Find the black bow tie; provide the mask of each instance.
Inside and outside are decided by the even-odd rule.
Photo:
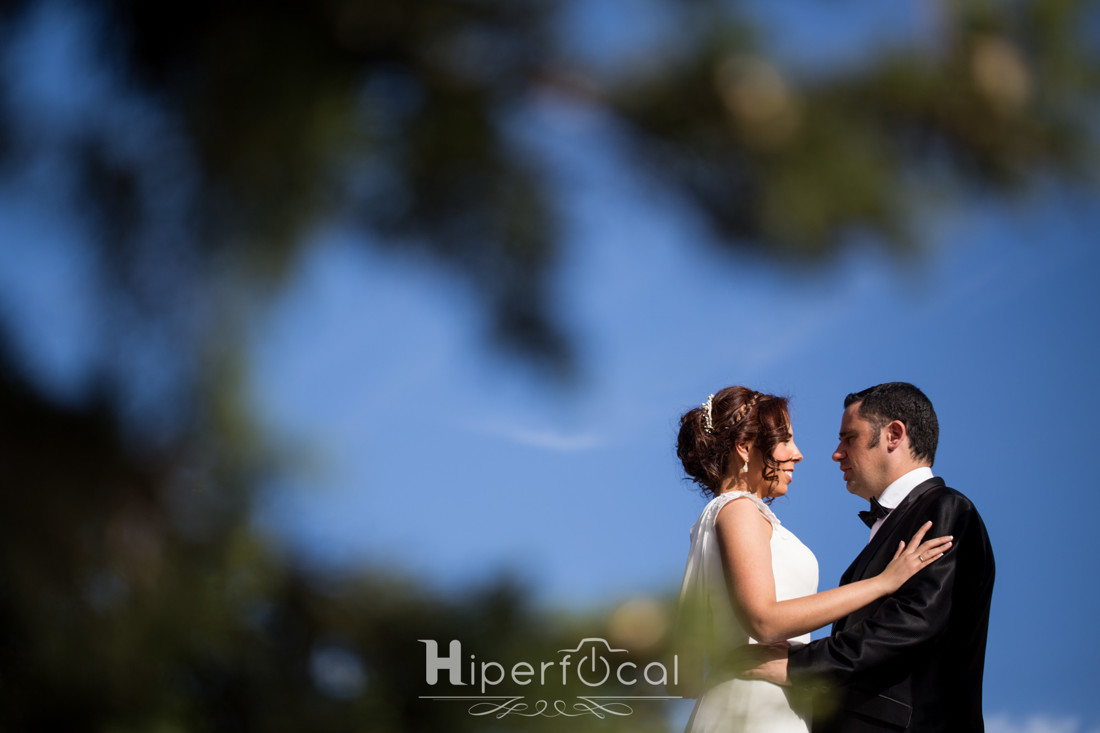
[[[861,511],[858,513],[859,517],[869,528],[873,528],[877,520],[886,518],[889,514],[890,510],[882,506],[876,498],[870,498],[871,509],[866,511]]]

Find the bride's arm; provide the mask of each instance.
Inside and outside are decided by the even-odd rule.
[[[770,547],[772,526],[751,500],[733,500],[721,509],[716,520],[716,527],[730,601],[739,621],[754,639],[766,643],[788,639],[824,626],[898,589],[907,579],[939,557],[950,545],[950,538],[944,537],[920,542],[931,523],[926,523],[911,540],[907,549],[903,542],[889,566],[880,575],[809,596],[777,602]]]

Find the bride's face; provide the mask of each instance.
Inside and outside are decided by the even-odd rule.
[[[758,495],[764,497],[769,496],[773,497],[785,495],[793,478],[793,471],[795,464],[801,461],[803,457],[793,438],[793,430],[788,428],[789,439],[782,443],[777,444],[772,452],[772,458],[778,463],[777,474],[773,480],[768,480],[764,475],[765,466],[762,455],[759,450],[754,450],[750,458],[748,475],[750,479],[751,490]]]

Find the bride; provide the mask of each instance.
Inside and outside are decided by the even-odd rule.
[[[711,498],[691,530],[691,545],[681,592],[677,632],[681,674],[680,693],[698,698],[686,730],[690,733],[732,732],[773,733],[807,733],[811,711],[786,688],[762,681],[737,679],[738,665],[734,652],[750,643],[809,642],[810,632],[894,591],[921,568],[940,557],[951,545],[948,537],[921,542],[931,523],[926,523],[907,544],[902,541],[890,565],[879,576],[817,593],[818,569],[815,555],[781,524],[766,502],[787,492],[795,464],[803,459],[793,439],[786,399],[734,385],[710,396],[704,404],[682,415],[677,452],[686,473]]]

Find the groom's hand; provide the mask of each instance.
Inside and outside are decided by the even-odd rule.
[[[790,685],[787,669],[788,653],[789,644],[785,641],[777,644],[760,644],[744,647],[739,651],[745,655],[747,667],[739,676],[745,679],[763,680],[778,685]]]

